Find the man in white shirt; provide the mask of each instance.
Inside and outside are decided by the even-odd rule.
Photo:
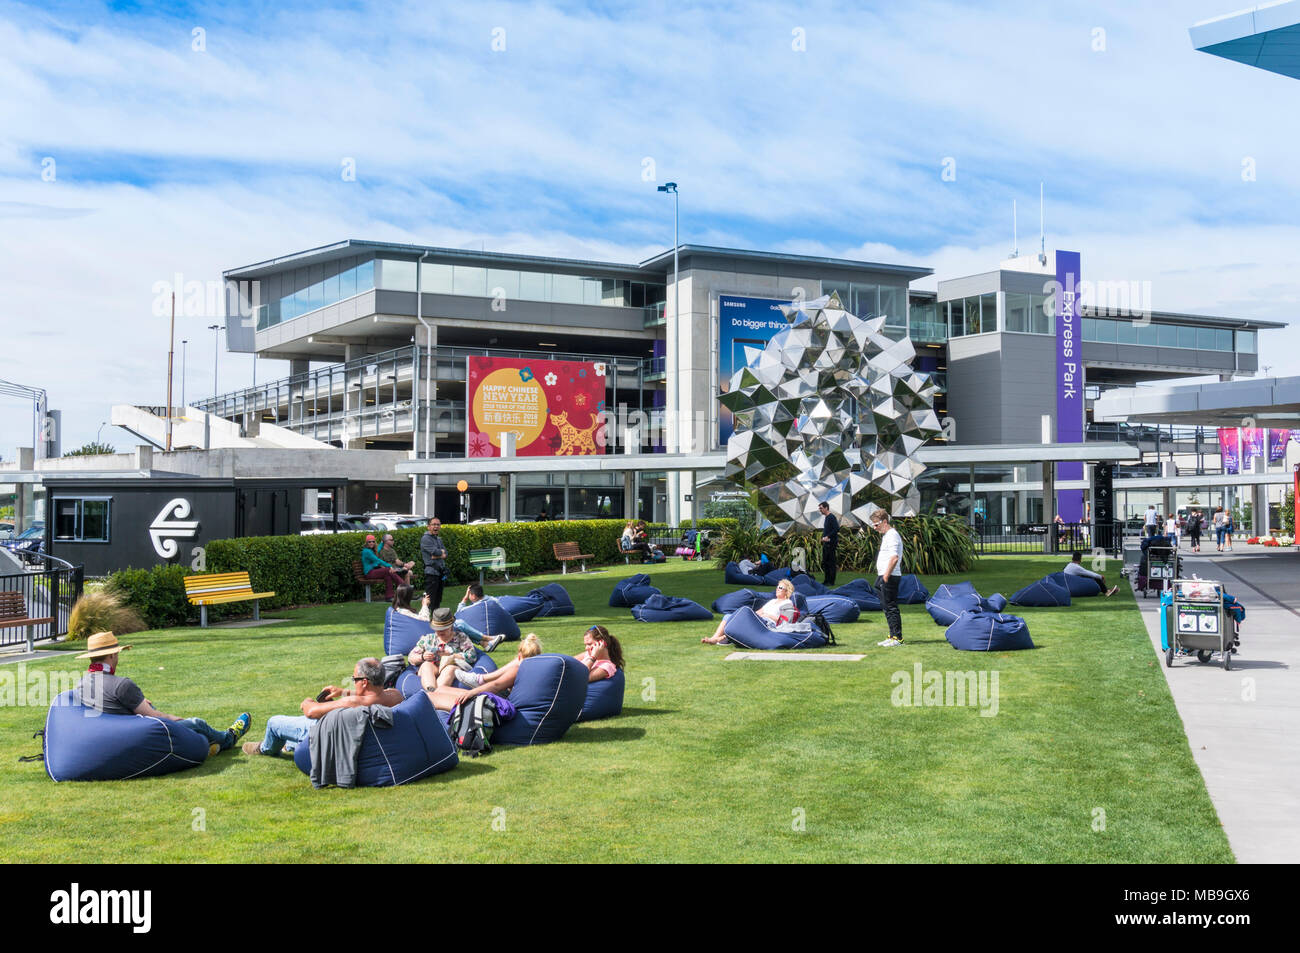
[[[1145,514],[1144,525],[1147,536],[1152,537],[1158,534],[1159,528],[1159,516],[1155,508],[1154,504],[1151,504]]]
[[[1073,551],[1071,561],[1064,569],[1064,574],[1082,576],[1093,579],[1098,582],[1104,594],[1108,597],[1113,595],[1117,592],[1118,586],[1108,588],[1103,575],[1085,568],[1081,565],[1082,551]]]
[[[869,518],[873,529],[881,535],[881,543],[877,560],[878,586],[883,610],[889,629],[889,638],[878,643],[881,647],[895,647],[903,644],[900,614],[897,603],[903,546],[900,534],[891,526],[888,514],[882,509],[876,509]]]

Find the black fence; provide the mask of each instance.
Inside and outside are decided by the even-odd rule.
[[[1125,524],[1121,522],[1097,525],[1089,523],[1038,523],[1000,524],[977,520],[973,528],[977,555],[1016,554],[1020,555],[1069,553],[1076,550],[1088,554],[1097,549],[1112,555],[1121,554]]]
[[[67,633],[72,608],[83,592],[84,580],[84,569],[59,559],[41,554],[23,554],[24,571],[0,573],[0,592],[20,592],[27,618],[44,619],[48,617],[51,621],[16,627],[7,625],[8,620],[0,617],[0,646],[25,643],[30,645],[36,641],[53,638]]]

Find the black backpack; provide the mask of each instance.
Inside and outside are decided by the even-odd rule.
[[[485,693],[473,697],[468,704],[457,706],[455,721],[447,727],[461,754],[474,757],[491,752],[490,736],[499,722],[495,699]]]
[[[818,629],[826,635],[828,645],[837,645],[832,629],[821,610],[809,615],[808,620]]]
[[[402,655],[390,655],[385,657],[380,661],[384,674],[384,688],[393,688],[398,678],[407,666],[407,657]]]

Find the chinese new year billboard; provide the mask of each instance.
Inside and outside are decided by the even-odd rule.
[[[469,457],[500,457],[501,435],[512,431],[516,436],[516,456],[590,455],[604,452],[603,424],[606,393],[605,364],[594,362],[472,356],[467,358],[467,417],[466,452]]]

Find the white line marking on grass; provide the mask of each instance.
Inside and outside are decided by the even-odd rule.
[[[795,660],[828,661],[832,662],[845,661],[855,662],[866,658],[864,654],[811,654],[784,652],[764,651],[760,652],[732,652],[723,658],[728,661],[737,660]]]

